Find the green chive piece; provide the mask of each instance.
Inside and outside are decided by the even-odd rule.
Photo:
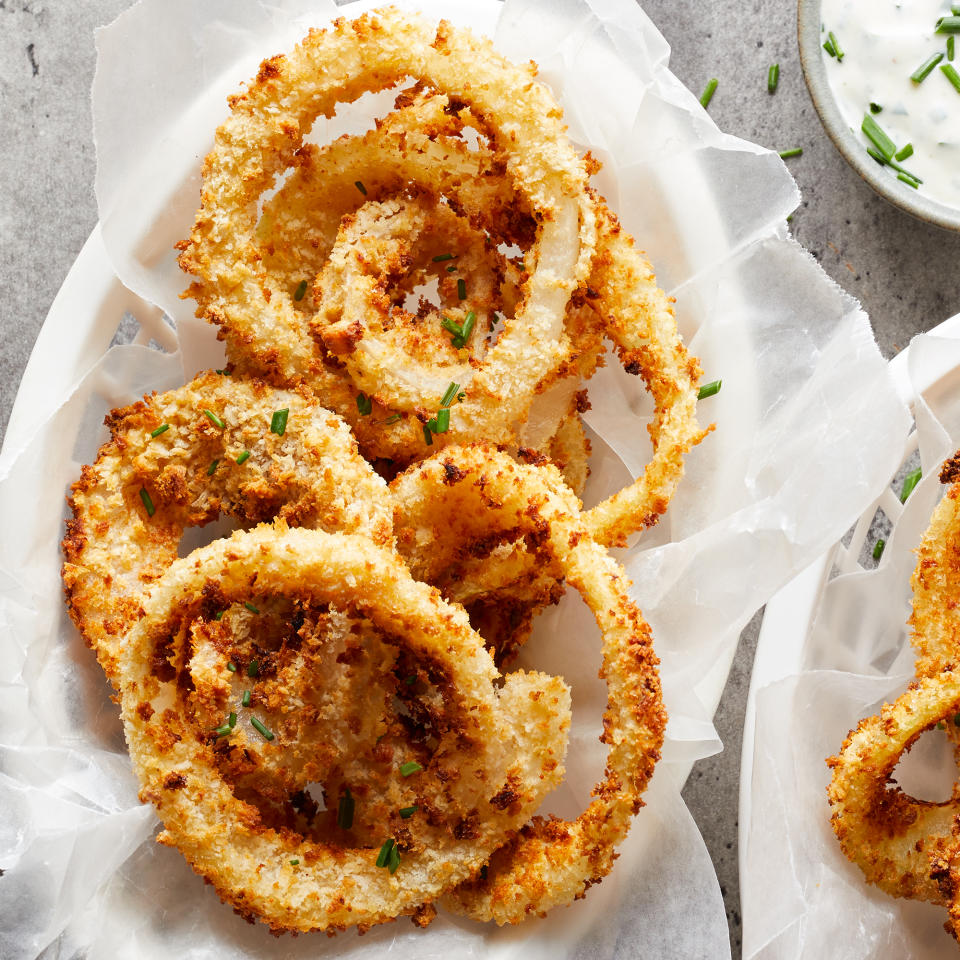
[[[228,736],[232,731],[232,729],[227,722],[212,731],[217,736]]]
[[[251,703],[251,690],[245,690],[242,699],[242,706],[249,707]]]
[[[232,662],[228,662],[227,667],[228,671],[235,673],[237,670],[236,664]],[[222,610],[217,616],[218,620],[223,614]]]
[[[719,379],[703,385],[699,388],[698,395],[698,401],[715,395],[720,391],[722,384],[722,379]]]
[[[469,311],[466,316],[460,333],[452,341],[453,346],[459,349],[464,347],[475,325],[476,319],[476,315],[474,311]]]
[[[426,445],[433,445],[433,440],[431,428],[429,422],[423,425],[423,432]]]
[[[366,416],[371,414],[372,410],[372,400],[365,393],[359,392],[356,398],[356,405],[361,416]]]
[[[362,195],[367,196],[367,190],[362,182],[358,180],[355,183],[356,188],[360,191]]]
[[[945,730],[945,725],[942,721],[938,721],[935,727],[939,730]]]
[[[954,11],[955,15],[941,18],[937,21],[935,32],[940,33],[960,33],[960,16]]]
[[[166,423],[153,430],[150,434],[150,438],[155,438],[166,432],[170,427],[170,423]]]
[[[823,49],[832,57],[836,58],[836,52],[829,38],[822,45]]]
[[[449,429],[450,417],[450,412],[449,408],[445,407],[439,410],[435,418],[436,425],[432,431],[439,434],[447,432]]]
[[[778,85],[780,65],[775,63],[769,66],[768,72],[767,85],[768,93],[772,94],[776,92]]]
[[[446,272],[450,273],[457,272],[458,267],[454,266],[449,266],[447,267],[446,268]]]
[[[344,794],[339,800],[337,818],[337,824],[339,828],[347,830],[351,829],[354,817],[355,805],[355,801],[348,787]]]
[[[955,36],[951,34],[947,37],[946,44],[946,52],[948,61],[953,61],[955,57]]]
[[[407,807],[399,809],[399,815],[404,819],[409,819],[418,809],[417,805]]]
[[[902,172],[900,172],[896,175],[898,180],[905,183],[913,189],[918,189],[920,184],[916,179],[909,175]]]
[[[907,499],[920,481],[922,474],[921,468],[917,468],[905,477],[900,496],[901,503],[905,503]]]
[[[289,408],[284,408],[274,412],[271,419],[270,431],[275,434],[282,437],[285,433],[289,412]]]
[[[299,865],[300,861],[299,858],[294,858],[296,859],[291,859],[289,862],[291,866],[295,866]]]
[[[152,517],[155,513],[155,507],[149,494],[145,488],[141,488],[139,495],[149,517]]]
[[[255,659],[249,663],[247,670],[247,675],[252,678],[259,676],[259,668],[258,661]]]
[[[911,142],[907,144],[894,154],[896,160],[901,162],[913,155],[914,149]]]
[[[376,862],[376,867],[386,867],[390,857],[390,853],[396,843],[392,838],[384,841],[378,855]]]
[[[455,255],[451,253],[447,253],[435,256],[432,259],[433,262],[438,263],[455,259]]]
[[[306,292],[308,284],[306,280],[301,280],[294,293],[293,299],[298,302],[302,300]]]
[[[932,55],[926,60],[910,75],[910,79],[915,83],[920,84],[931,73],[936,66],[944,57],[944,53],[937,53]]]
[[[916,183],[920,185],[923,181],[917,176],[904,168],[894,160],[890,160],[889,165],[894,169]]]
[[[416,675],[411,675],[406,677],[404,682],[408,685],[411,685],[415,683],[417,678]]]
[[[948,63],[941,66],[940,69],[947,78],[953,87],[960,93],[960,75],[956,69],[952,64]]]
[[[237,718],[237,714],[234,712],[230,712],[227,723],[231,730],[236,726]]]
[[[226,369],[216,369],[215,372],[220,375],[227,376],[231,376],[230,371]]]
[[[464,278],[459,278],[457,281],[457,287],[458,297],[461,301],[466,299],[466,282]]]
[[[803,152],[803,148],[797,147],[784,150],[779,152],[779,156],[783,159],[787,159],[792,157],[801,156]]]
[[[953,721],[955,726],[960,726],[960,713],[954,715]]]
[[[236,459],[236,463],[239,465],[244,463],[249,458],[251,454],[249,450],[244,450]]]
[[[408,761],[401,765],[399,769],[402,776],[407,777],[414,773],[422,770],[424,768],[416,761]]]
[[[951,4],[951,10],[952,14],[956,15],[960,15],[960,4]]]
[[[243,604],[249,611],[255,614],[259,614],[260,612],[259,608],[255,606],[252,602],[247,601]],[[252,661],[252,665],[256,663],[256,661]]]
[[[219,459],[214,459],[210,465],[207,472],[207,476],[212,476],[216,470],[219,463]]]
[[[874,560],[878,562],[883,553],[885,546],[885,539],[878,539],[874,547],[872,554]]]
[[[862,132],[873,144],[887,162],[893,157],[896,150],[896,145],[870,114],[865,114],[861,127]]]
[[[387,868],[392,876],[400,866],[401,860],[398,848],[394,845],[390,850]]]
[[[208,409],[204,409],[203,412],[214,425],[220,429],[224,429],[226,425],[224,420],[223,420],[215,413]]]
[[[441,400],[441,407],[449,407],[455,398],[459,390],[459,384],[451,381]]]
[[[445,316],[441,316],[441,326],[456,337],[462,336],[463,328],[458,323]]]
[[[874,114],[878,114],[883,111],[883,107],[879,104],[872,101],[869,105],[870,112]]]
[[[705,109],[708,107],[717,88],[718,84],[718,80],[715,78],[711,78],[708,82],[700,98],[700,104]]]
[[[271,741],[275,739],[275,735],[265,727],[265,726],[255,715],[250,718],[251,725],[268,741]]]
[[[384,424],[387,425],[397,422],[401,419],[401,415],[398,413],[394,413],[384,420]]]
[[[886,158],[878,151],[872,147],[867,147],[866,152],[878,163],[882,166],[887,164]]]
[[[834,33],[831,30],[828,34],[828,39],[832,46],[834,51],[834,54],[839,62],[842,62],[845,55]]]

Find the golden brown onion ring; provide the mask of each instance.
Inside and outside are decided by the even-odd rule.
[[[451,561],[466,560],[479,546],[482,552],[498,534],[512,541],[522,536],[535,545],[581,595],[593,613],[602,634],[602,674],[609,690],[600,740],[610,746],[604,779],[594,787],[594,799],[576,821],[535,818],[507,845],[492,856],[484,874],[459,887],[443,900],[449,908],[480,920],[514,923],[580,897],[612,869],[616,846],[624,839],[659,755],[666,720],[649,627],[627,594],[628,582],[620,566],[589,536],[576,499],[553,466],[527,466],[483,445],[448,449],[410,468],[391,483],[398,546],[415,575],[431,582],[455,582],[458,576],[448,568]]]
[[[111,412],[106,421],[112,436],[72,488],[72,511],[62,547],[65,558],[63,576],[70,615],[88,644],[94,648],[107,675],[115,678],[117,656],[127,631],[140,614],[143,597],[175,558],[184,531],[227,514],[248,525],[280,516],[293,525],[363,533],[379,543],[388,542],[393,531],[386,485],[360,456],[347,426],[339,417],[294,392],[277,390],[264,384],[208,373],[181,387]],[[275,412],[287,410],[282,436],[271,428]]]
[[[160,840],[177,846],[192,865],[244,916],[261,918],[275,930],[333,930],[382,922],[430,903],[452,884],[478,871],[487,856],[524,822],[559,776],[569,714],[568,693],[560,679],[534,674],[512,674],[498,693],[499,675],[462,610],[446,604],[435,590],[413,579],[397,555],[355,535],[284,529],[264,526],[216,542],[173,564],[145,601],[145,611],[121,652],[120,689],[126,737],[145,799],[155,803],[165,827]],[[306,839],[292,831],[264,826],[258,808],[240,799],[217,773],[214,748],[219,739],[194,726],[183,703],[190,689],[181,677],[189,657],[199,655],[190,626],[206,616],[211,590],[226,604],[246,602],[254,589],[254,598],[277,597],[330,606],[370,620],[385,638],[427,665],[444,697],[446,720],[425,769],[405,773],[398,760],[397,778],[422,777],[433,793],[416,799],[441,813],[437,826],[428,817],[412,818],[405,834],[396,818],[400,862],[394,871],[377,865],[378,849]],[[456,814],[469,810],[468,827],[453,831],[442,815],[447,807]]]

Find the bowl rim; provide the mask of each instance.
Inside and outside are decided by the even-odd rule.
[[[840,112],[829,83],[821,49],[821,0],[797,0],[798,42],[801,65],[810,96],[824,128],[837,150],[865,182],[884,199],[918,219],[952,231],[960,231],[960,210],[918,194],[911,188],[894,178],[879,175],[883,169],[866,153],[863,144],[859,142]]]

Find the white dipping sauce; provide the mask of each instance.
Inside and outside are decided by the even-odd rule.
[[[949,62],[946,56],[947,34],[934,34],[937,19],[951,14],[949,3],[933,0],[821,0],[822,40],[832,31],[844,54],[842,62],[823,52],[827,76],[841,114],[867,147],[871,144],[860,131],[864,113],[870,113],[899,149],[911,142],[915,152],[900,165],[923,181],[917,192],[960,210],[960,94],[939,68]],[[945,53],[941,61],[920,84],[913,82],[909,76],[935,53]],[[952,65],[960,72],[960,33],[955,36],[956,55]],[[883,112],[871,114],[870,102],[881,105]],[[888,168],[889,175],[896,180],[897,171]]]

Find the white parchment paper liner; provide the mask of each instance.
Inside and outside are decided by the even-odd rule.
[[[276,939],[236,918],[190,871],[178,853],[150,842],[157,821],[151,808],[139,806],[108,686],[62,610],[58,549],[64,510],[51,510],[105,437],[100,423],[107,410],[148,390],[174,387],[223,356],[210,328],[192,318],[171,246],[188,232],[198,199],[200,162],[226,112],[225,97],[255,72],[259,59],[290,47],[311,26],[322,26],[337,10],[321,0],[144,0],[98,34],[99,62],[93,94],[102,234],[119,279],[144,300],[139,320],[158,304],[177,324],[155,334],[168,351],[117,345],[74,382],[49,384],[43,410],[56,410],[0,461],[0,650],[6,696],[0,699],[0,867],[0,953],[5,957],[289,957],[338,955],[459,956],[720,958],[730,956],[722,903],[706,850],[678,792],[691,762],[720,748],[710,717],[741,628],[760,604],[844,531],[893,471],[910,418],[897,400],[863,314],[787,235],[784,219],[799,201],[796,187],[776,154],[722,134],[667,68],[669,47],[632,0],[508,0],[503,4],[425,1],[423,12],[487,30],[508,57],[535,59],[564,106],[572,137],[604,160],[599,186],[656,265],[661,284],[676,297],[681,327],[710,379],[723,376],[723,390],[700,407],[719,427],[688,460],[688,474],[666,519],[622,556],[656,636],[670,720],[664,756],[616,869],[587,899],[515,930],[498,931],[442,917],[424,934],[401,922],[367,934]],[[604,686],[591,676],[600,660],[582,604],[570,598],[544,614],[524,655],[541,669],[562,671],[575,685],[575,709],[566,785],[550,803],[555,811],[575,816],[603,766],[597,739]],[[642,387],[613,361],[589,385],[594,449],[588,503],[623,485],[649,454],[645,425],[651,407]],[[369,106],[318,126],[321,139],[370,124]],[[80,302],[77,323],[92,323]]]
[[[910,581],[916,562],[915,552],[943,489],[938,478],[940,463],[960,447],[960,396],[956,372],[960,367],[960,339],[924,334],[912,340],[908,359],[911,384],[918,397],[915,409],[923,478],[910,496],[875,569],[837,577],[826,586],[804,645],[802,672],[758,690],[751,817],[745,872],[740,882],[744,901],[744,959],[749,960],[794,960],[830,957],[857,960],[903,957],[924,960],[954,955],[957,946],[943,929],[945,910],[928,904],[894,899],[866,882],[860,870],[844,857],[830,826],[826,790],[830,775],[824,759],[837,753],[845,737],[861,718],[876,714],[882,704],[898,697],[914,677],[914,654],[906,622],[913,602]],[[897,769],[905,790],[928,800],[947,797],[957,768],[945,736],[933,734],[923,737]],[[946,369],[952,372],[942,379],[934,374]]]

